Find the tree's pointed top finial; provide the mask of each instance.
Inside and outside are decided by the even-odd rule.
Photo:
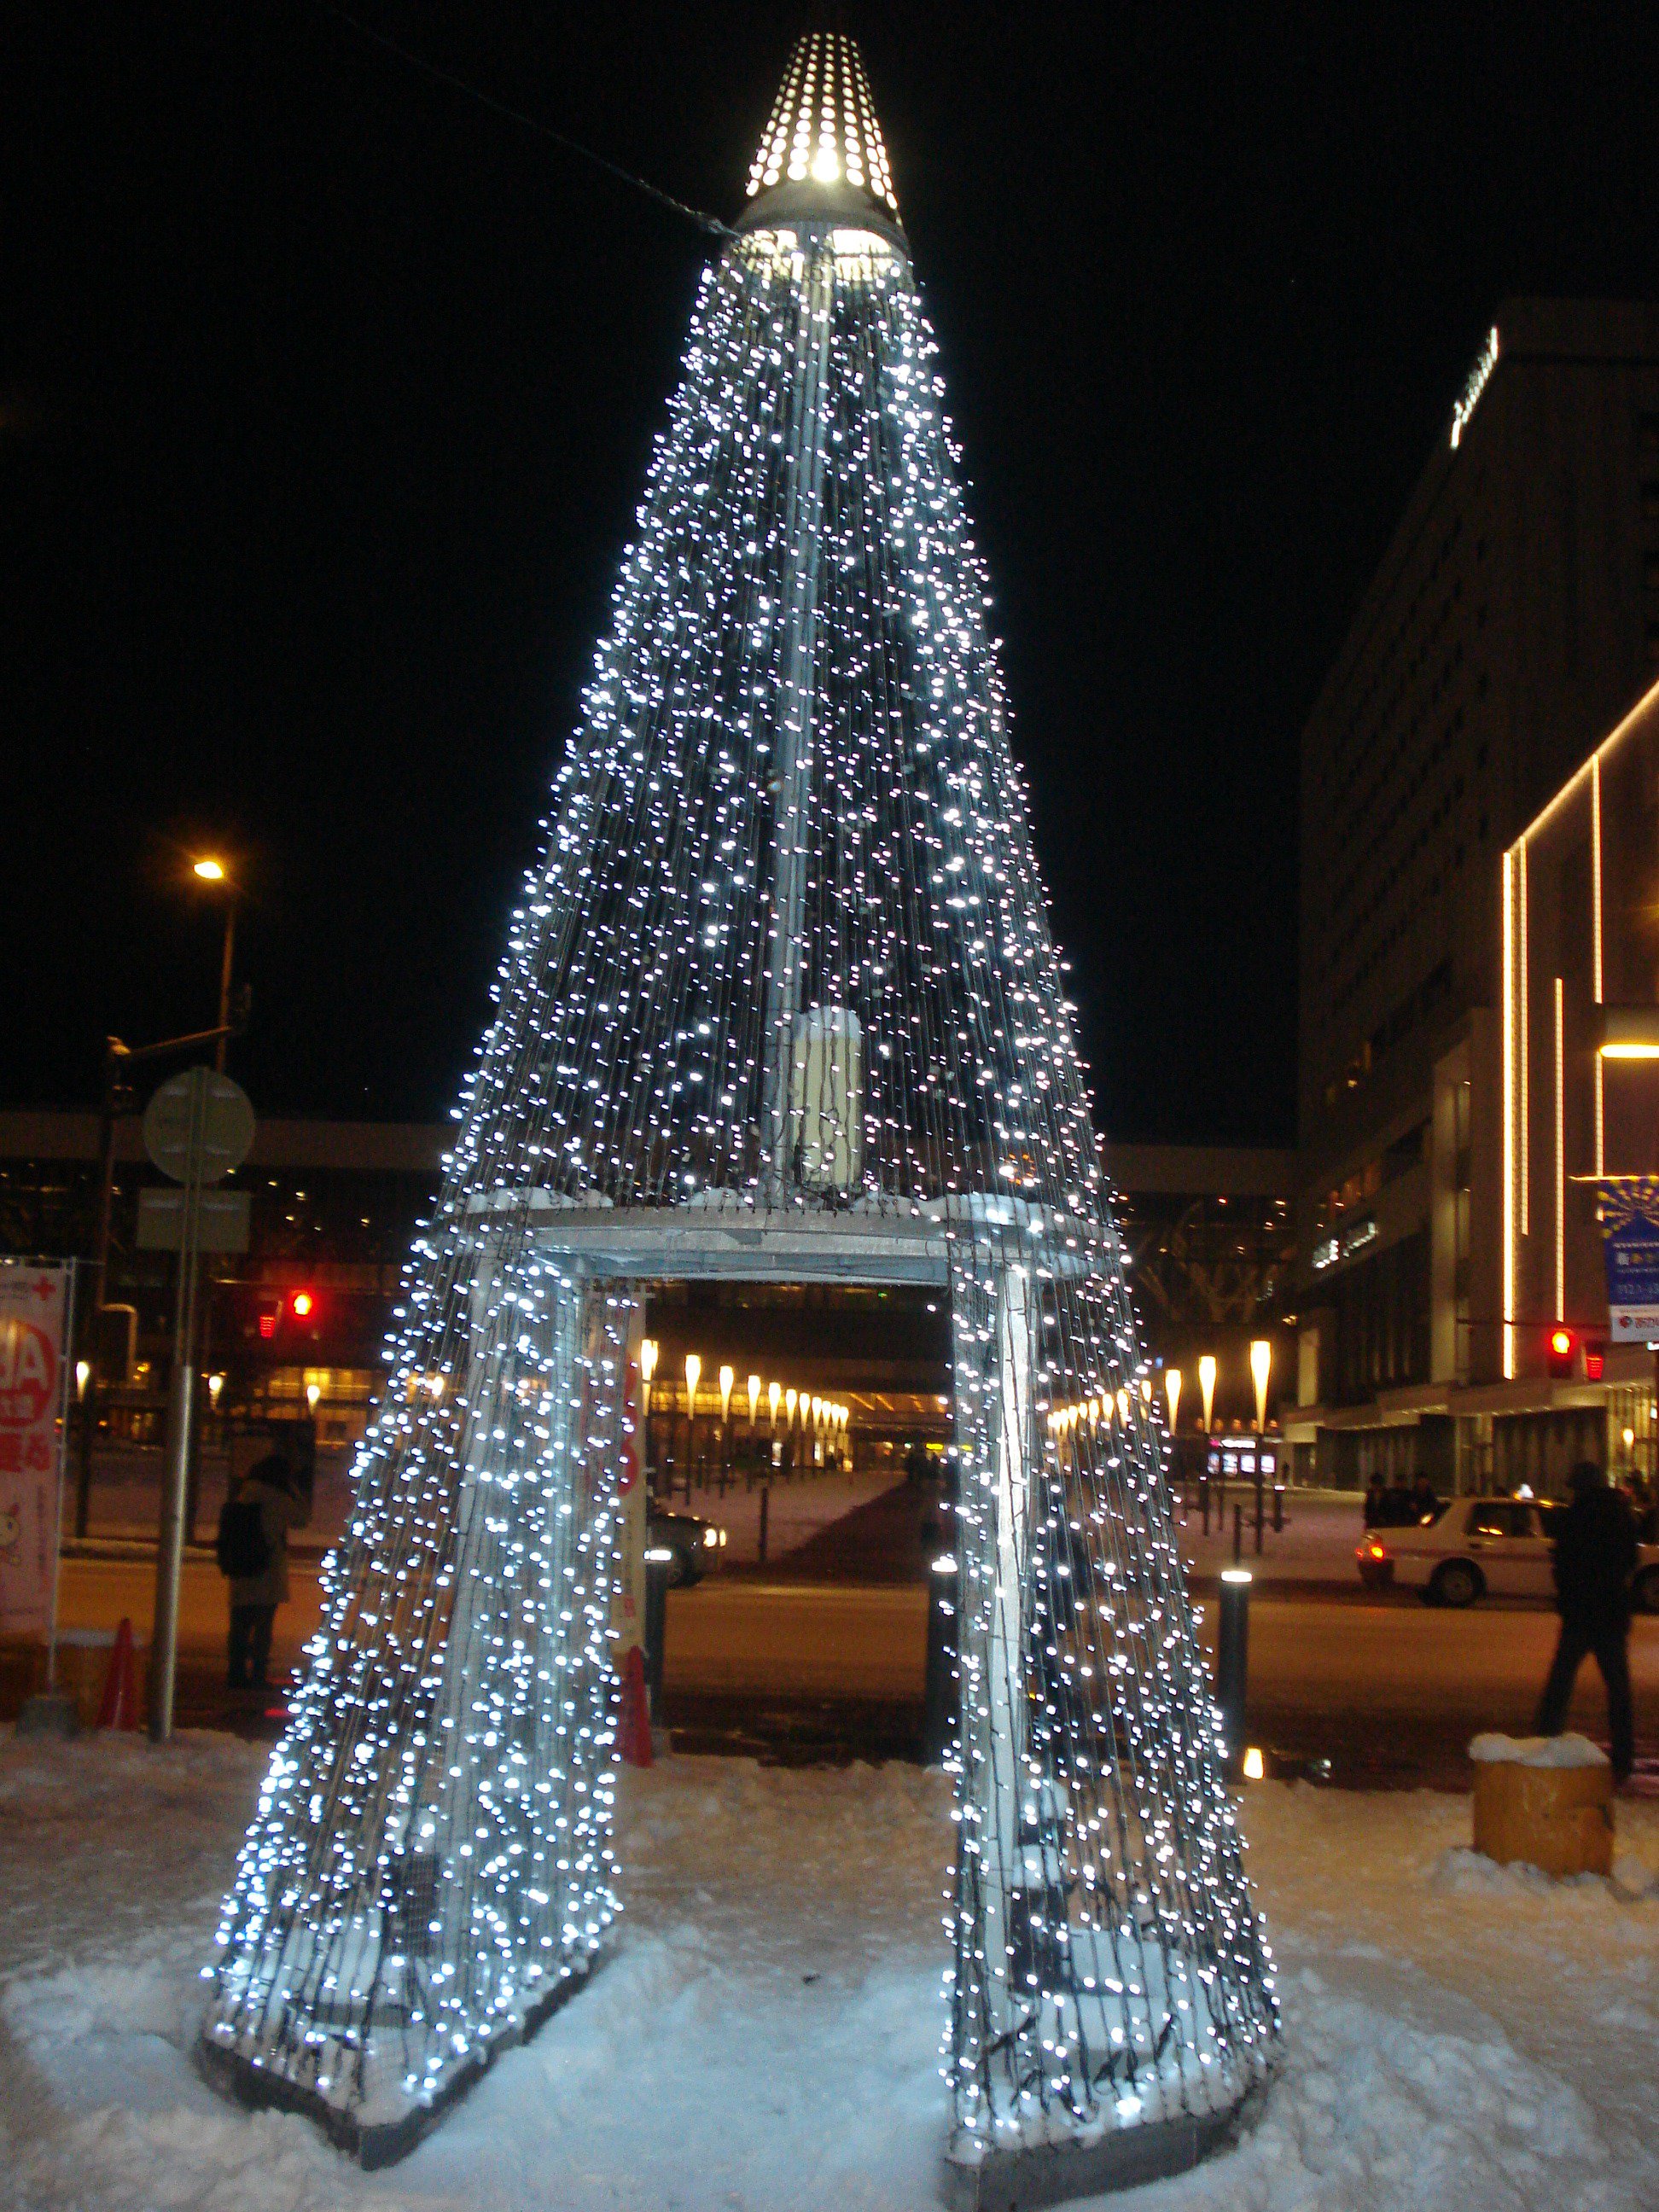
[[[779,194],[778,213],[846,215],[863,207],[896,221],[898,206],[860,50],[850,37],[837,32],[811,32],[799,38],[748,178],[747,196],[751,204],[768,195]],[[806,206],[822,201],[821,210]]]

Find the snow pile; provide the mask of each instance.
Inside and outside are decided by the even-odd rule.
[[[1568,1769],[1608,1765],[1607,1755],[1585,1736],[1570,1731],[1553,1736],[1511,1737],[1500,1733],[1484,1733],[1474,1737],[1468,1746],[1468,1755],[1473,1761],[1492,1764],[1507,1763],[1536,1768]]]
[[[625,1780],[620,1849],[627,1913],[607,1963],[527,2047],[508,2054],[403,2166],[365,2177],[296,2117],[246,2113],[216,2099],[189,2064],[217,1903],[266,1755],[230,1739],[189,1735],[161,1753],[128,1739],[66,1746],[0,1741],[0,2168],[12,2212],[580,2212],[672,2206],[688,2212],[920,2212],[933,2204],[947,2112],[938,2067],[949,1801],[942,1779],[907,1769],[790,1771],[687,1758]],[[1243,1799],[1255,1876],[1280,1967],[1287,2052],[1259,2127],[1236,2151],[1133,2201],[1152,2212],[1439,2212],[1489,2205],[1629,2212],[1659,2203],[1659,2153],[1650,2145],[1651,2054],[1659,2027],[1659,1806],[1620,1804],[1618,1876],[1554,1884],[1474,1858],[1467,1798],[1358,1795],[1264,1784]]]

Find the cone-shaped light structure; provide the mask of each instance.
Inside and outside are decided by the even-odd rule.
[[[1123,1264],[1036,869],[936,363],[861,64],[849,40],[822,33],[798,46],[755,164],[740,227],[703,276],[683,366],[537,863],[526,880],[434,1215],[414,1248],[386,1400],[359,1455],[350,1532],[325,1571],[324,1622],[226,1906],[204,2051],[242,2091],[301,2104],[378,2158],[410,2139],[460,2084],[585,1974],[613,1921],[611,1599],[624,1559],[617,1477],[636,1447],[641,1282],[681,1277],[935,1283],[951,1305],[958,1479],[958,1808],[946,2044],[951,2171],[961,2192],[996,2186],[1095,2187],[1189,2160],[1261,2078],[1275,2043],[1270,1970],[1249,1902],[1207,1679],[1184,1588]]]

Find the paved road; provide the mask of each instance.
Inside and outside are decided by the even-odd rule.
[[[1468,1736],[1486,1727],[1524,1733],[1553,1645],[1554,1620],[1544,1608],[1480,1607],[1462,1614],[1428,1609],[1412,1598],[1339,1597],[1267,1589],[1257,1598],[1250,1625],[1251,1735],[1273,1747],[1334,1759],[1339,1778],[1373,1781],[1456,1780]],[[757,1708],[860,1706],[903,1715],[919,1700],[923,1667],[926,1592],[915,1586],[820,1586],[713,1579],[692,1591],[670,1594],[665,1675],[671,1712],[752,1735]],[[141,1642],[148,1638],[153,1569],[149,1559],[80,1559],[65,1562],[62,1615],[68,1628],[106,1628],[130,1613]],[[185,1568],[180,1643],[186,1671],[210,1687],[223,1636],[223,1586],[210,1562],[193,1559]],[[1646,1754],[1659,1759],[1659,1617],[1636,1620],[1632,1649],[1639,1744]],[[296,1566],[294,1600],[279,1618],[277,1657],[291,1664],[319,1620],[314,1576]],[[1583,1677],[1574,1721],[1595,1735],[1603,1727],[1600,1681],[1590,1666]],[[860,1725],[821,1717],[820,1736]]]

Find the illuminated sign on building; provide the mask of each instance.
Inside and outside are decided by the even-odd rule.
[[[1449,435],[1450,447],[1455,451],[1497,363],[1499,351],[1498,327],[1493,325],[1454,407]]]

